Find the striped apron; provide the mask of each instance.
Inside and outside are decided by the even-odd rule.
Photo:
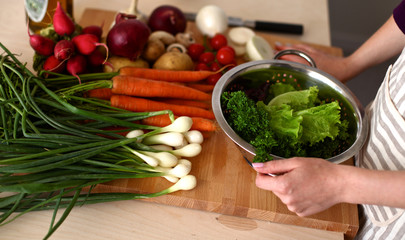
[[[370,123],[370,129],[369,136],[365,145],[359,154],[356,164],[360,167],[369,169],[388,170],[405,170],[405,73],[405,48],[402,53],[394,65],[390,65],[383,82],[379,89],[375,99],[366,109]],[[360,205],[360,229],[355,239],[405,239],[405,218],[404,209],[372,205]]]

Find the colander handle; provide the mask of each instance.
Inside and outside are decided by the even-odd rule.
[[[316,65],[314,60],[307,54],[306,53],[299,50],[291,49],[286,49],[288,50],[283,50],[277,53],[274,57],[274,59],[278,60],[281,56],[288,55],[296,55],[301,57],[305,59],[312,67],[316,68]]]

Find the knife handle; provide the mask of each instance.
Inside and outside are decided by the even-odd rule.
[[[303,26],[298,24],[274,23],[276,22],[255,21],[255,29],[261,31],[270,31],[284,33],[298,34],[302,34],[303,32]]]

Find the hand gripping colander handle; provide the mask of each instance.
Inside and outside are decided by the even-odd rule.
[[[286,49],[288,50],[283,50],[277,53],[274,57],[274,59],[278,60],[281,56],[288,55],[296,55],[301,57],[307,61],[312,67],[316,68],[316,65],[314,60],[307,54],[306,53],[299,50],[293,49]]]

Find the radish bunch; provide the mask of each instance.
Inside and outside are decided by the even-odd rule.
[[[56,33],[56,37],[52,38],[38,34],[32,34],[28,33],[30,40],[30,44],[36,53],[36,60],[39,61],[34,67],[36,71],[44,70],[55,73],[63,73],[67,72],[72,75],[77,77],[80,81],[78,75],[86,72],[99,71],[101,66],[106,63],[108,55],[108,47],[103,43],[101,43],[102,26],[89,26],[83,29],[77,28],[75,23],[64,10],[58,1],[53,18],[52,30]]]

